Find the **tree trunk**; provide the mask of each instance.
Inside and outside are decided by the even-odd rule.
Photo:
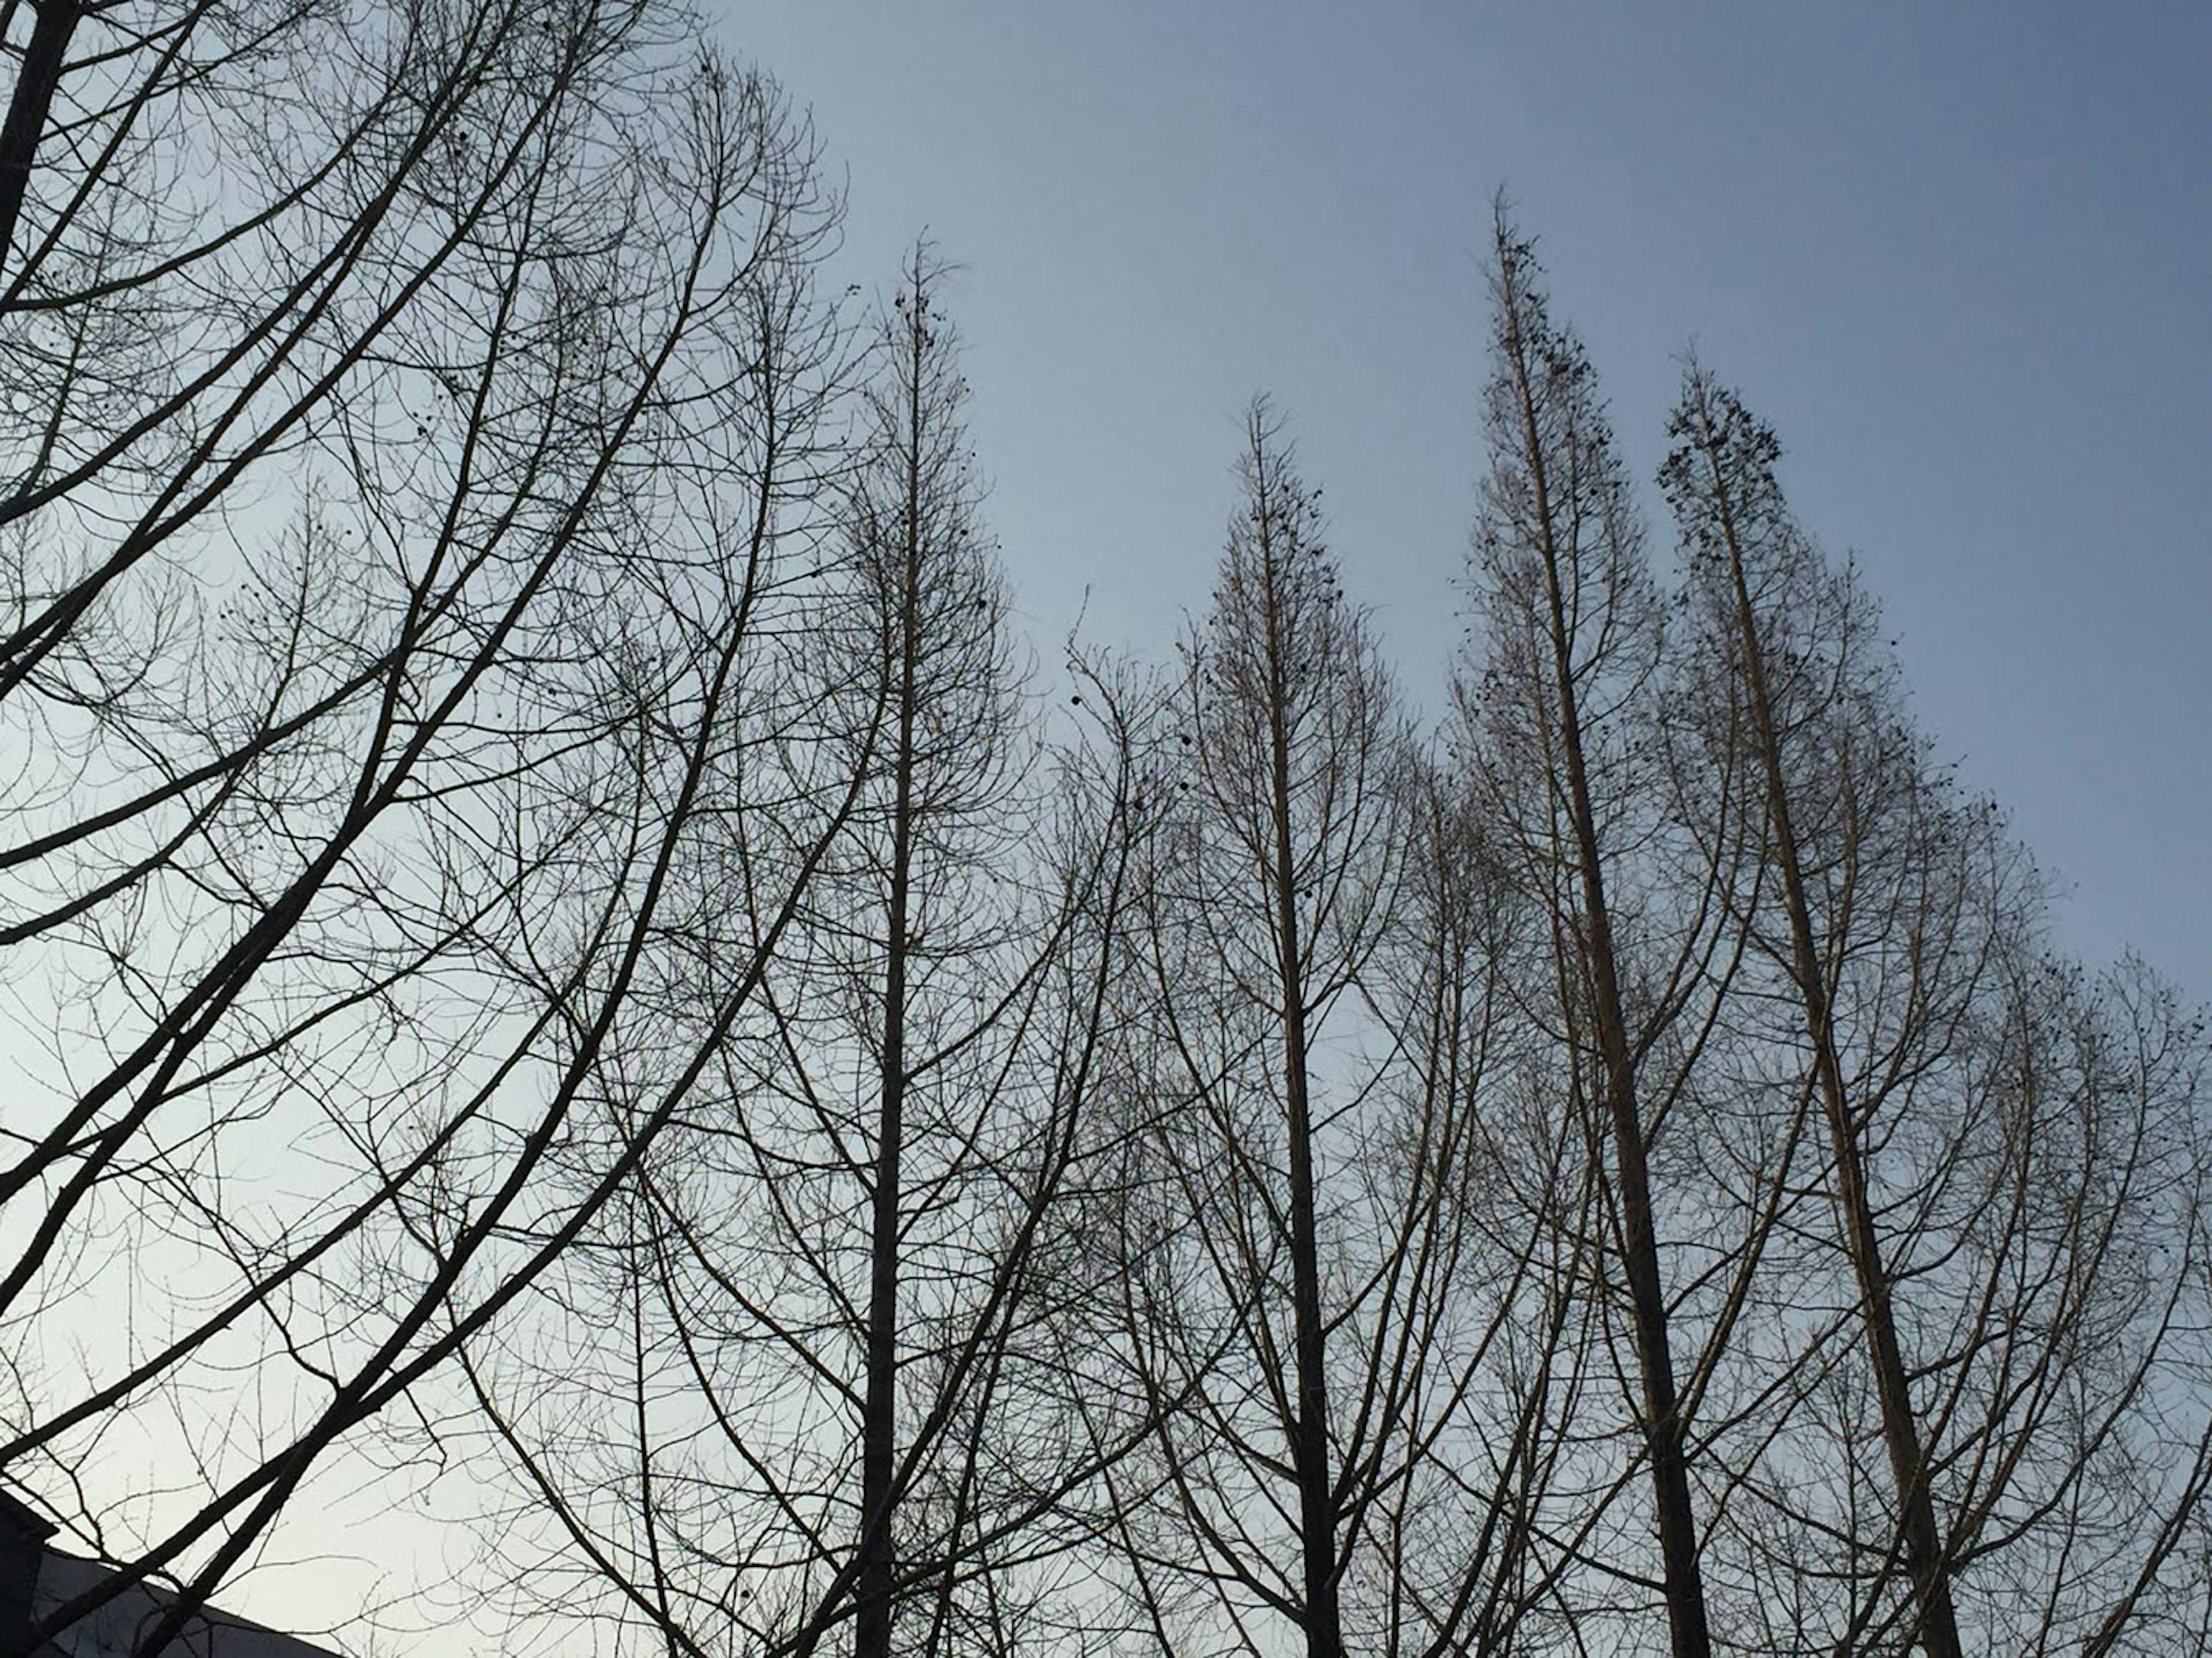
[[[1296,890],[1291,803],[1291,757],[1285,705],[1287,694],[1272,577],[1273,558],[1262,516],[1263,553],[1271,574],[1268,654],[1270,679],[1269,725],[1277,939],[1286,1111],[1288,1114],[1297,1410],[1293,1457],[1298,1490],[1308,1658],[1341,1658],[1342,1650],[1323,1327],[1321,1307],[1304,979]]]
[[[0,278],[7,276],[7,264],[40,139],[46,125],[52,100],[58,88],[68,46],[83,12],[82,0],[44,0],[34,5],[34,22],[0,133]]]
[[[926,339],[920,316],[921,287],[916,283],[916,313],[908,331],[915,363],[908,381],[906,534],[897,623],[899,651],[890,879],[885,932],[887,955],[879,1076],[878,1140],[871,1230],[871,1282],[863,1430],[860,1563],[856,1588],[855,1658],[890,1658],[894,1563],[892,1520],[896,1415],[897,1295],[901,1222],[900,1167],[906,1086],[905,1037],[910,888],[914,846],[914,762],[920,594],[921,367]]]

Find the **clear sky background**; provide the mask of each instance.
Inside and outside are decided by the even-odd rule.
[[[879,282],[924,226],[967,268],[953,299],[969,343],[974,428],[1006,560],[1048,657],[1089,592],[1088,635],[1164,651],[1183,610],[1203,604],[1228,508],[1238,410],[1256,387],[1277,393],[1328,501],[1350,586],[1377,608],[1410,689],[1432,696],[1454,642],[1475,476],[1484,215],[1501,184],[1540,241],[1557,307],[1591,345],[1630,463],[1649,485],[1686,341],[1780,428],[1799,513],[1832,551],[1856,550],[1887,604],[1923,722],[2069,888],[2065,938],[2096,956],[2133,944],[2200,993],[2212,993],[2212,4],[1324,4],[1250,0],[1091,4],[779,0],[732,10],[726,36],[811,107],[834,163],[850,171],[851,222],[838,280]]]

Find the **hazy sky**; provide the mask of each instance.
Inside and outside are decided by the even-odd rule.
[[[1087,633],[1153,649],[1204,596],[1228,508],[1237,410],[1256,387],[1279,395],[1328,501],[1351,586],[1378,608],[1409,687],[1430,695],[1455,637],[1476,459],[1481,240],[1488,197],[1504,185],[1550,266],[1555,303],[1590,343],[1631,464],[1648,485],[1686,341],[1780,428],[1795,504],[1831,551],[1856,550],[1887,604],[1923,720],[2072,889],[2067,936],[2098,954],[2132,943],[2203,993],[2212,993],[2212,865],[2200,846],[2212,797],[2212,4],[1301,4],[1251,0],[1075,5],[778,0],[732,12],[727,36],[811,107],[834,161],[850,171],[850,237],[838,279],[876,281],[924,225],[968,268],[956,295],[976,392],[973,422],[1007,564],[1048,647],[1091,590]]]

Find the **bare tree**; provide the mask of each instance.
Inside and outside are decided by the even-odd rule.
[[[1870,1412],[1887,1468],[1869,1501],[1838,1491],[1826,1514],[1784,1497],[1800,1535],[1848,1539],[1844,1563],[1800,1541],[1784,1569],[1807,1582],[1833,1570],[1843,1605],[1817,1591],[1802,1642],[1810,1650],[1885,1650],[1906,1639],[1938,1655],[1979,1647],[2064,1650],[2084,1637],[2092,1583],[2134,1546],[2153,1547],[2197,1497],[2203,1456],[2156,1378],[2185,1352],[2198,1175],[2188,1122],[2198,1085],[2184,1019],[2123,976],[2099,993],[2041,946],[2041,884],[1988,804],[1960,797],[1903,714],[1895,665],[1855,569],[1831,569],[1791,519],[1774,471],[1779,444],[1737,398],[1693,364],[1670,428],[1677,445],[1662,474],[1686,549],[1708,732],[1721,737],[1715,763],[1757,776],[1765,826],[1762,884],[1737,889],[1769,995],[1744,997],[1733,1019],[1767,1047],[1777,1085],[1815,1102],[1828,1148],[1820,1179],[1850,1284],[1842,1303],[1863,1347],[1863,1388],[1838,1368],[1829,1327],[1811,1328],[1788,1371],[1801,1382],[1748,1496],[1822,1489],[1809,1467],[1855,1468],[1859,1415]],[[2178,1480],[2129,1490],[2130,1438],[2184,1456]],[[1969,1570],[1987,1587],[1971,1606],[1960,1584]],[[1837,1455],[1814,1449],[1832,1431]]]
[[[800,635],[822,722],[805,739],[827,774],[850,775],[854,800],[763,982],[752,1018],[721,1035],[714,1089],[642,1163],[605,1237],[545,1281],[553,1304],[592,1308],[549,1352],[483,1354],[479,1392],[532,1501],[562,1516],[556,1553],[599,1582],[573,1612],[631,1625],[647,1644],[684,1651],[811,1652],[849,1627],[856,1652],[1018,1652],[1068,1537],[1058,1517],[1097,1460],[1054,1428],[1067,1369],[1056,1330],[1056,1206],[1091,1152],[1084,1122],[1105,990],[1123,940],[1133,777],[1118,738],[1091,764],[1048,777],[962,418],[966,390],[935,255],[918,246],[882,316],[854,465],[842,489],[834,586]],[[716,957],[712,877],[699,890],[700,970]],[[1115,699],[1101,680],[1080,681],[1110,727]]]
[[[1803,1006],[1817,1094],[1829,1133],[1837,1201],[1874,1376],[1882,1433],[1896,1483],[1901,1540],[1919,1601],[1916,1631],[1933,1658],[1960,1658],[1962,1650],[1949,1586],[1950,1568],[1934,1519],[1921,1435],[1892,1305],[1893,1281],[1877,1233],[1858,1121],[1864,1109],[1847,1097],[1833,1016],[1832,953],[1815,926],[1799,829],[1804,803],[1793,799],[1784,732],[1808,731],[1814,701],[1832,678],[1818,659],[1771,637],[1770,626],[1810,631],[1836,619],[1832,611],[1816,616],[1808,594],[1784,591],[1811,573],[1785,568],[1792,552],[1767,468],[1776,452],[1769,435],[1750,428],[1733,404],[1723,408],[1709,380],[1692,371],[1672,428],[1683,446],[1670,458],[1667,478],[1685,536],[1724,595],[1726,660],[1741,686],[1749,741],[1762,775],[1768,838],[1766,858],[1778,884],[1787,922],[1789,976]],[[1833,774],[1842,793],[1866,786],[1886,762],[1910,766],[1912,759],[1881,750],[1899,740],[1893,727],[1870,733],[1877,751],[1870,763]],[[1769,651],[1779,645],[1794,682],[1778,691],[1770,679]],[[1753,589],[1773,607],[1765,617],[1754,607]],[[1856,630],[1836,641],[1846,647]]]
[[[1346,598],[1321,537],[1317,495],[1300,480],[1274,415],[1263,400],[1249,409],[1239,476],[1244,495],[1231,524],[1212,612],[1185,644],[1184,676],[1173,701],[1177,785],[1154,832],[1146,891],[1157,981],[1151,1048],[1132,1078],[1158,1106],[1145,1145],[1159,1161],[1132,1184],[1155,1187],[1157,1204],[1127,1206],[1152,1230],[1122,1266],[1127,1355],[1154,1415],[1166,1542],[1152,1563],[1182,1584],[1218,1582],[1213,1612],[1255,1643],[1244,1620],[1270,1612],[1291,1620],[1314,1655],[1345,1650],[1342,1586],[1368,1459],[1393,1432],[1366,1382],[1356,1383],[1349,1418],[1332,1416],[1334,1378],[1354,1373],[1358,1359],[1328,1351],[1361,1287],[1339,1264],[1367,1242],[1327,1195],[1332,1143],[1348,1152],[1364,1086],[1332,1075],[1318,1044],[1379,945],[1399,878],[1407,740],[1364,619]]]
[[[1656,1581],[1624,1558],[1621,1575],[1663,1599],[1675,1658],[1709,1654],[1713,1644],[1690,1466],[1691,1412],[1727,1337],[1765,1223],[1755,1192],[1739,1221],[1686,1206],[1694,1229],[1681,1244],[1681,1281],[1671,1281],[1652,1157],[1661,1127],[1693,1109],[1696,1059],[1731,962],[1721,899],[1735,858],[1725,833],[1699,858],[1669,841],[1656,733],[1668,662],[1662,599],[1644,567],[1642,535],[1588,359],[1577,340],[1549,316],[1531,246],[1516,232],[1500,203],[1494,222],[1492,375],[1485,407],[1489,461],[1477,534],[1480,669],[1456,690],[1461,743],[1505,861],[1540,920],[1541,966],[1524,975],[1526,1014],[1550,1041],[1552,1059],[1544,1083],[1602,1171],[1607,1243],[1594,1270],[1624,1285],[1633,1362],[1627,1373],[1660,1558]],[[1592,1519],[1611,1504],[1594,1486]],[[1694,1309],[1694,1339],[1685,1344],[1680,1327]]]
[[[0,1291],[11,1349],[45,1356],[9,1368],[1,1460],[79,1542],[126,1568],[49,1620],[59,1631],[149,1573],[179,1574],[183,1589],[141,1644],[154,1651],[271,1535],[295,1497],[410,1406],[430,1423],[456,1355],[521,1309],[525,1287],[587,1233],[700,1082],[854,806],[852,784],[806,769],[776,632],[798,601],[794,508],[819,487],[822,411],[842,351],[808,280],[837,209],[814,181],[811,138],[769,80],[716,59],[681,14],[633,6],[133,7],[40,8],[40,33],[75,19],[50,81],[19,77],[7,141],[27,162],[0,296],[6,604],[0,701],[13,774],[5,809],[7,935],[19,973]],[[597,1086],[673,969],[672,920],[708,827],[736,815],[755,824],[738,866],[750,914],[683,1051],[659,1053],[617,1114]],[[138,1272],[172,1298],[70,1350],[73,1310],[124,1295]],[[194,1397],[242,1366],[258,1371],[264,1412],[213,1425]]]
[[[988,1131],[968,1114],[1004,1059],[992,1054],[978,1075],[945,1074],[947,1060],[979,1048],[976,1021],[931,1008],[926,977],[939,963],[966,963],[995,941],[975,932],[978,907],[969,884],[1008,853],[1007,787],[1021,761],[1001,596],[975,543],[975,483],[957,416],[963,393],[949,326],[937,296],[942,276],[922,248],[914,253],[885,332],[894,366],[878,395],[853,515],[863,628],[874,635],[868,659],[891,722],[881,780],[880,827],[856,872],[860,975],[882,979],[874,1037],[874,1124],[863,1175],[871,1206],[855,1630],[857,1658],[885,1658],[891,1648],[902,1266],[913,1272],[908,1235],[917,1187],[933,1207],[972,1172],[966,1155]],[[939,1105],[915,1085],[927,1078],[956,1102],[913,1126],[941,1137],[952,1155],[911,1185],[907,1166],[909,1108]],[[1002,987],[985,982],[994,1004]]]

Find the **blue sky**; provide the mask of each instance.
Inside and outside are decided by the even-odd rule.
[[[1799,514],[1832,551],[1855,550],[1887,603],[1923,723],[2070,889],[2063,937],[2095,956],[2133,944],[2200,994],[2212,994],[2212,867],[2202,848],[2212,787],[2212,4],[1688,4],[930,3],[775,0],[730,11],[724,34],[812,108],[834,164],[850,170],[851,217],[838,282],[888,278],[902,243],[926,227],[966,269],[954,298],[969,345],[975,432],[1005,558],[1048,659],[1089,594],[1088,635],[1158,653],[1206,593],[1228,508],[1238,410],[1262,386],[1280,399],[1328,502],[1350,586],[1377,608],[1410,690],[1431,696],[1454,642],[1477,457],[1481,239],[1491,192],[1505,185],[1550,268],[1555,303],[1589,342],[1633,470],[1649,482],[1686,342],[1780,428]]]

